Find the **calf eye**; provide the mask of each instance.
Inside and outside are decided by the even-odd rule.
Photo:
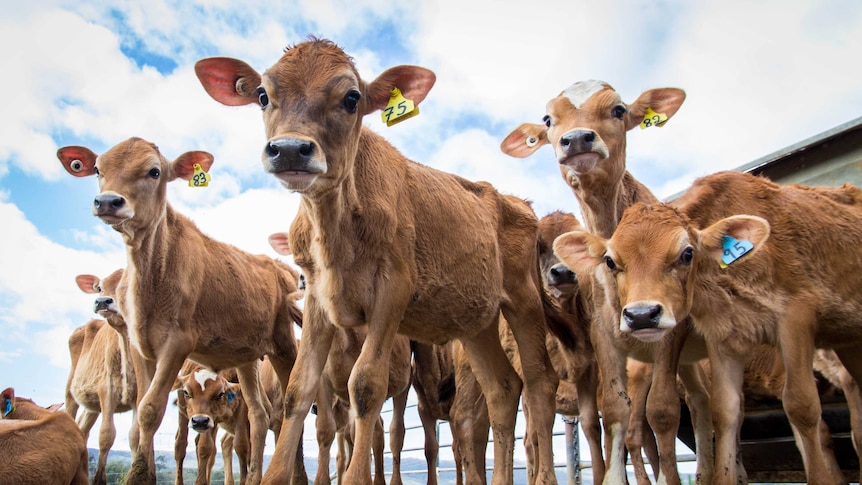
[[[96,168],[94,165],[94,172],[98,177],[100,174],[100,172],[97,166]]]
[[[689,246],[683,250],[680,256],[680,264],[685,265],[690,265],[693,259],[693,247]]]
[[[605,263],[610,270],[616,270],[617,266],[613,259],[609,256],[605,256]]]
[[[160,175],[160,170],[157,168],[152,168],[148,173],[149,176],[154,179],[158,179]]]
[[[613,116],[618,119],[623,119],[624,116],[626,112],[626,110],[625,106],[620,105],[613,107],[612,114]]]
[[[550,128],[551,124],[551,117],[547,115],[546,114],[543,118],[543,122],[545,123],[546,127]]]
[[[346,94],[344,99],[343,104],[346,110],[351,113],[355,113],[357,109],[358,103],[361,98],[361,93],[356,89],[350,91]]]
[[[256,91],[258,98],[258,102],[262,109],[265,109],[269,104],[269,99],[267,94],[264,88],[260,87]]]
[[[181,391],[183,392],[183,396],[188,399],[189,398],[191,398],[190,394],[185,390]]]
[[[223,400],[225,398],[226,394],[225,392],[220,392],[218,396],[218,400]]]

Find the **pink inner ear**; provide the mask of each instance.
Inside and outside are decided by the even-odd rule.
[[[95,288],[99,281],[99,279],[94,276],[90,275],[80,275],[76,277],[76,282],[78,286],[84,293],[93,294],[98,292]]]
[[[288,238],[286,234],[282,233],[277,233],[269,236],[268,241],[275,251],[279,254],[285,256],[291,254],[291,250]]]

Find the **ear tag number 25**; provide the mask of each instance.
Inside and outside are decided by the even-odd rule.
[[[208,173],[203,170],[200,164],[194,164],[194,173],[192,177],[189,181],[189,187],[207,187],[212,177]]]
[[[639,126],[642,130],[652,126],[656,126],[661,127],[666,120],[667,122],[668,116],[664,114],[657,113],[650,108],[647,108],[643,119]]]
[[[730,236],[725,235],[722,242],[723,246],[723,255],[719,264],[721,268],[725,268],[745,254],[752,250],[754,246],[749,240],[738,240]]]
[[[410,118],[419,114],[419,109],[411,100],[404,98],[401,92],[397,87],[392,87],[391,94],[387,107],[381,113],[382,119],[388,127]]]

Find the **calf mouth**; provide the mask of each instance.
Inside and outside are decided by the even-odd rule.
[[[589,152],[581,153],[564,157],[559,160],[560,164],[565,166],[573,172],[579,175],[585,174],[591,171],[602,160],[607,157],[596,151],[591,151]]]

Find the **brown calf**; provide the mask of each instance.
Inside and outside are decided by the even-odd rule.
[[[858,289],[862,283],[862,262],[851,249],[862,243],[862,191],[849,185],[838,188],[780,186],[768,180],[736,172],[724,172],[699,179],[675,204],[676,208],[665,205],[638,205],[628,210],[610,241],[587,233],[570,233],[557,239],[554,251],[572,267],[600,266],[607,284],[617,286],[622,310],[620,321],[633,319],[638,326],[672,327],[690,316],[706,341],[712,372],[712,405],[715,424],[715,483],[734,483],[746,477],[739,463],[737,442],[742,419],[742,388],[744,359],[760,343],[778,346],[787,373],[781,402],[799,438],[809,483],[838,483],[830,475],[819,436],[821,410],[812,371],[814,347],[833,348],[857,383],[862,375],[862,359],[855,347],[862,339],[861,302]],[[749,253],[735,260],[748,247]]]
[[[255,256],[206,236],[190,220],[173,210],[166,198],[167,183],[178,178],[188,180],[193,176],[196,165],[207,172],[214,160],[209,153],[198,151],[187,152],[170,163],[153,144],[133,137],[99,156],[84,147],[65,147],[58,150],[58,157],[70,174],[80,177],[98,175],[100,193],[94,199],[93,213],[120,233],[126,243],[128,264],[120,286],[127,290],[118,294],[121,311],[128,325],[131,342],[147,360],[143,372],[149,384],[139,402],[140,445],[126,483],[155,483],[153,437],[163,418],[171,387],[187,357],[216,371],[236,367],[251,422],[251,457],[249,467],[249,483],[258,484],[262,471],[263,448],[267,425],[267,417],[258,377],[259,357],[269,355],[282,383],[286,384],[297,353],[292,324],[302,319],[293,294],[296,290],[298,276],[294,270],[265,256]]]
[[[286,426],[266,475],[267,483],[283,482],[294,466],[290,453],[315,394],[315,386],[326,361],[335,327],[368,327],[368,335],[350,378],[350,401],[356,416],[356,449],[345,478],[352,485],[371,482],[369,447],[374,426],[387,392],[389,360],[398,332],[416,340],[441,344],[454,338],[461,339],[488,400],[495,436],[495,482],[511,483],[515,417],[521,384],[500,346],[496,328],[501,309],[514,330],[525,366],[525,394],[531,403],[533,427],[539,434],[539,476],[541,483],[555,483],[551,434],[556,377],[544,346],[545,329],[535,262],[536,218],[527,202],[501,194],[487,183],[476,183],[410,161],[362,123],[363,116],[386,108],[394,87],[418,106],[436,80],[432,72],[416,66],[395,66],[370,82],[361,79],[351,58],[331,41],[313,39],[287,49],[281,59],[262,75],[242,61],[225,58],[204,59],[196,64],[196,73],[210,96],[227,105],[256,104],[262,108],[268,140],[263,151],[263,168],[301,198],[300,209],[290,228],[290,246],[307,279],[306,317],[297,365],[285,395]]]
[[[523,124],[506,137],[500,146],[504,152],[516,157],[526,157],[545,144],[552,144],[564,180],[571,188],[581,208],[586,230],[609,238],[627,207],[636,202],[657,202],[655,196],[626,170],[626,133],[641,123],[649,109],[665,116],[664,122],[675,114],[685,99],[685,92],[675,88],[650,89],[644,92],[632,103],[626,104],[612,87],[605,82],[591,80],[575,83],[548,102],[543,124]],[[663,332],[649,333],[618,324],[615,294],[605,295],[606,288],[592,283],[595,328],[591,336],[599,366],[603,374],[603,422],[606,433],[607,467],[605,483],[625,483],[625,443],[634,450],[639,449],[636,438],[638,434],[628,432],[632,414],[627,388],[627,356],[655,365],[649,389],[637,388],[638,395],[646,398],[647,416],[658,440],[661,474],[669,484],[679,484],[679,478],[676,466],[676,435],[679,423],[680,407],[675,378],[679,371],[693,405],[692,414],[695,421],[699,483],[709,483],[712,471],[711,428],[707,396],[696,362],[706,356],[701,339],[691,335],[690,325],[681,325],[667,335]],[[639,475],[639,484],[647,479]],[[639,419],[639,409],[633,419]]]
[[[0,395],[0,482],[21,485],[42,485],[47,484],[70,485],[86,485],[88,481],[88,454],[86,442],[82,433],[72,418],[66,413],[41,408],[28,399],[15,397],[13,388],[7,388]]]
[[[129,344],[124,322],[114,297],[123,272],[121,268],[102,280],[93,275],[80,275],[75,279],[79,287],[84,293],[99,294],[94,307],[95,311],[108,321],[95,319],[74,330],[69,342],[72,365],[66,389],[66,411],[75,419],[80,406],[82,413],[77,422],[87,440],[91,429],[100,413],[102,417],[99,435],[99,457],[92,481],[94,485],[107,483],[106,469],[108,454],[114,442],[116,434],[113,414],[136,410],[137,386],[134,361],[141,362],[141,355]],[[133,418],[132,426],[129,434],[130,450],[137,450],[138,440],[137,418]]]

